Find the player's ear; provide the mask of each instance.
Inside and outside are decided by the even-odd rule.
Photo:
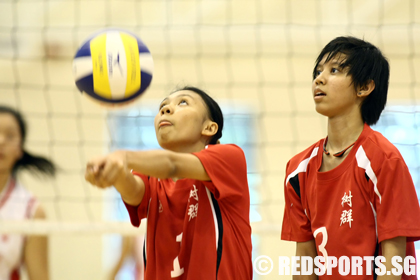
[[[360,88],[357,94],[358,97],[367,97],[375,88],[375,82],[373,80],[369,80],[367,83]]]
[[[204,136],[211,137],[215,135],[217,133],[218,129],[218,125],[217,123],[210,120],[207,120],[204,124],[202,132],[203,137]]]

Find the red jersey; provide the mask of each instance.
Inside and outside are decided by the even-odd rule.
[[[146,190],[141,205],[134,207],[126,204],[130,216],[131,222],[134,226],[139,226],[140,220],[147,217],[147,226],[145,252],[145,280],[181,279],[196,280],[218,279],[222,280],[239,279],[243,280],[252,279],[251,242],[251,230],[249,218],[250,203],[245,156],[242,150],[236,145],[210,145],[205,149],[193,155],[198,157],[212,181],[202,181],[190,179],[180,179],[175,182],[171,179],[159,179],[138,174],[144,181]]]
[[[376,250],[379,243],[385,240],[400,236],[407,236],[407,255],[414,255],[414,241],[420,240],[420,209],[413,182],[408,169],[399,151],[383,136],[366,125],[363,131],[350,152],[341,164],[332,170],[325,172],[319,172],[322,163],[323,149],[323,139],[291,159],[287,165],[285,184],[285,210],[281,238],[290,241],[303,242],[315,239],[318,256],[345,256],[374,256],[378,254]],[[344,277],[352,279],[373,279],[373,275],[357,276],[340,276],[337,269],[333,270],[332,279],[340,279]],[[403,275],[403,279],[417,279],[415,275],[407,277]]]

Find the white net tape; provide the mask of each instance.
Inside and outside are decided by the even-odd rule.
[[[365,38],[380,47],[391,62],[390,104],[418,105],[420,98],[420,18],[419,5],[415,0],[393,1],[378,0],[374,1],[349,0],[345,1],[313,0],[304,2],[287,0],[168,1],[22,1],[2,0],[0,4],[0,99],[0,103],[16,107],[24,113],[29,123],[28,150],[51,157],[63,170],[55,180],[46,183],[29,176],[24,177],[23,184],[36,195],[44,207],[49,220],[57,222],[57,226],[73,220],[86,221],[91,225],[110,219],[109,214],[119,199],[105,199],[103,193],[85,183],[83,177],[86,160],[116,148],[157,148],[152,125],[158,102],[178,84],[189,84],[201,86],[223,104],[228,122],[222,142],[233,142],[247,150],[253,219],[277,229],[282,220],[283,198],[282,186],[286,162],[291,156],[326,135],[325,121],[313,111],[313,103],[309,96],[312,66],[316,55],[325,43],[338,35],[353,35]],[[110,113],[80,96],[75,87],[72,76],[71,61],[78,46],[92,32],[110,26],[117,26],[136,32],[149,47],[155,60],[155,74],[150,89],[141,100],[142,106],[127,111]],[[418,134],[418,115],[409,112],[416,128]],[[416,151],[419,141],[407,145]],[[416,160],[411,167],[417,173],[419,168]],[[417,187],[419,183],[418,176],[413,174]],[[127,220],[126,214],[117,218]],[[0,232],[7,231],[2,225]]]

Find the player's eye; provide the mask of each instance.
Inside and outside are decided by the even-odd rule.
[[[335,73],[334,74],[339,72],[340,70],[337,68],[332,68],[331,71],[331,73]]]
[[[320,75],[322,71],[318,69],[315,71],[315,76],[319,76]]]
[[[188,105],[187,101],[183,99],[179,102],[179,105],[183,104]]]
[[[19,137],[17,133],[7,133],[5,134],[4,135],[4,139],[7,141],[5,142],[9,142],[9,143],[18,141]]]

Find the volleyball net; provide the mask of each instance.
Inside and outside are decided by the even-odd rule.
[[[134,235],[139,231],[132,229],[118,194],[112,189],[102,191],[89,185],[84,179],[85,164],[89,159],[116,149],[143,149],[158,148],[153,128],[153,118],[158,109],[158,103],[176,86],[193,85],[203,88],[221,104],[227,122],[221,143],[236,143],[244,149],[247,157],[252,208],[251,219],[254,233],[260,237],[254,246],[266,249],[279,240],[284,205],[283,186],[286,162],[294,155],[326,135],[326,120],[315,112],[311,92],[311,77],[315,58],[324,45],[336,36],[349,35],[364,38],[378,46],[391,63],[391,77],[387,109],[377,127],[401,150],[406,159],[417,188],[420,188],[420,103],[420,5],[414,0],[348,0],[344,1],[326,0],[293,1],[289,0],[141,0],[83,0],[0,0],[0,103],[10,105],[22,111],[27,120],[29,129],[27,147],[28,151],[48,156],[56,162],[61,169],[55,180],[43,180],[26,173],[21,174],[20,181],[36,195],[45,209],[48,217],[47,221],[18,223],[0,220],[0,233],[77,234],[91,233],[96,234],[114,233]],[[149,48],[153,56],[155,69],[151,86],[135,105],[119,110],[107,110],[81,96],[74,84],[72,69],[72,59],[77,49],[88,35],[107,27],[125,28],[137,34]]]
[[[388,107],[393,114],[404,114],[404,126],[411,126],[405,137],[396,137],[394,143],[404,145],[418,153],[418,102],[420,94],[420,8],[414,1],[304,1],[259,1],[255,0],[207,1],[190,0],[176,1],[0,1],[0,63],[2,71],[0,77],[1,103],[16,107],[24,113],[29,125],[28,150],[51,157],[62,169],[55,181],[23,179],[45,206],[51,220],[92,222],[103,220],[105,215],[96,211],[114,198],[90,186],[83,179],[84,168],[88,159],[117,148],[142,149],[157,148],[152,124],[158,102],[177,86],[187,84],[202,87],[220,102],[225,113],[227,124],[222,142],[234,142],[247,150],[251,183],[255,188],[253,205],[259,205],[259,221],[279,226],[282,209],[282,189],[285,165],[290,157],[325,135],[325,121],[315,113],[310,93],[311,73],[315,57],[326,42],[339,35],[352,35],[365,38],[379,47],[391,61],[391,76]],[[156,65],[152,85],[137,104],[128,108],[108,111],[81,96],[74,85],[71,63],[76,50],[87,36],[106,27],[126,28],[138,34],[151,50]],[[409,162],[415,173],[419,173],[419,162]],[[388,116],[380,123],[381,127],[390,127]],[[415,183],[419,186],[419,177],[414,173]]]
[[[282,208],[282,189],[285,165],[290,157],[325,135],[325,122],[315,113],[310,94],[311,73],[315,57],[326,42],[339,35],[352,35],[365,38],[380,47],[391,63],[391,76],[388,111],[405,116],[402,126],[412,126],[403,137],[396,137],[394,143],[406,146],[418,153],[418,102],[420,94],[420,8],[414,1],[304,1],[259,1],[255,0],[207,1],[23,1],[0,1],[0,63],[2,71],[0,77],[1,103],[16,107],[23,112],[29,124],[28,150],[52,157],[62,170],[56,180],[50,181],[23,179],[45,206],[51,220],[92,222],[102,220],[104,215],[96,210],[114,199],[84,182],[83,176],[86,160],[116,148],[142,149],[157,148],[152,124],[158,102],[177,86],[187,84],[202,87],[220,102],[225,113],[227,124],[222,142],[234,142],[247,150],[251,183],[255,187],[253,204],[260,207],[258,220],[268,224],[279,225]],[[105,27],[120,27],[133,31],[144,40],[153,54],[155,69],[152,86],[135,106],[109,111],[83,98],[74,85],[71,63],[76,50],[87,36]],[[415,183],[419,186],[419,162],[409,162],[414,171]],[[393,126],[388,117],[379,123],[381,127]]]

